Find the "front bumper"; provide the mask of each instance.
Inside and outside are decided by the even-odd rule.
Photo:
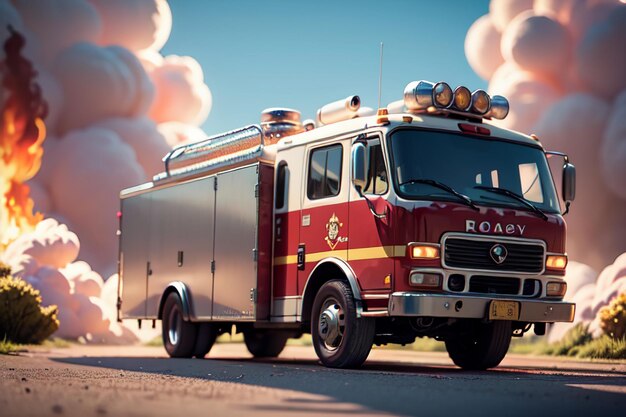
[[[572,322],[575,314],[575,304],[561,301],[542,301],[534,299],[521,299],[481,296],[456,296],[448,294],[430,294],[407,292],[397,292],[390,295],[388,308],[389,316],[412,316],[460,318],[488,318],[488,308],[492,300],[501,300],[514,301],[520,303],[520,310],[519,321],[526,322]]]

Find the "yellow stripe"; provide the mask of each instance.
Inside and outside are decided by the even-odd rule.
[[[333,257],[345,260],[347,259],[352,261],[361,260],[366,260],[405,256],[406,252],[406,245],[396,245],[394,246],[382,246],[344,250],[328,251],[318,252],[306,254],[306,262],[317,262],[328,257]],[[297,255],[289,255],[274,258],[274,266],[297,264]]]
[[[288,255],[290,256],[286,256],[276,257],[274,259],[274,265],[284,265],[293,264],[297,263],[297,255]]]

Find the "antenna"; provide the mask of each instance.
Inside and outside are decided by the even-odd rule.
[[[384,45],[382,41],[380,44],[380,58],[379,73],[378,94],[378,107],[376,108],[380,109],[381,105],[381,96],[382,80],[383,60],[383,49]]]

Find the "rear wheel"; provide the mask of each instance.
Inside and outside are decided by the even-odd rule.
[[[184,320],[183,313],[182,302],[177,294],[173,292],[168,295],[163,308],[162,325],[162,335],[164,346],[170,357],[190,357],[193,355],[196,341],[197,329],[195,324]]]
[[[249,352],[256,358],[266,358],[277,357],[285,347],[288,337],[280,332],[273,331],[251,330],[253,329],[244,331],[244,341]]]
[[[324,284],[320,289],[314,301],[311,318],[311,329],[313,344],[316,352],[322,363],[327,367],[346,368],[358,367],[365,361],[371,350],[375,333],[375,321],[370,318],[357,318],[356,308],[351,289],[349,285],[343,281],[333,280]]]
[[[464,334],[450,338],[445,341],[446,348],[450,357],[456,365],[464,369],[471,370],[483,370],[495,367],[502,361],[508,350],[512,335],[511,321],[494,321],[489,323],[472,322],[472,329],[468,332]]]
[[[204,358],[208,354],[212,347],[215,342],[218,335],[218,330],[217,326],[213,323],[200,323],[196,325],[197,327],[197,336],[193,352],[193,356],[197,358]]]

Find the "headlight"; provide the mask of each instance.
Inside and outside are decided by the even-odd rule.
[[[439,248],[438,246],[418,244],[409,244],[408,247],[409,252],[409,256],[414,259],[438,259],[440,256]]]
[[[414,286],[427,287],[433,288],[440,287],[441,283],[441,275],[437,274],[427,273],[412,272],[410,275],[410,284]]]
[[[567,288],[567,284],[564,282],[548,282],[546,286],[546,295],[549,296],[557,296],[562,297],[565,295]]]
[[[566,255],[549,255],[546,259],[546,268],[550,269],[554,269],[563,270],[567,267],[568,259]]]

